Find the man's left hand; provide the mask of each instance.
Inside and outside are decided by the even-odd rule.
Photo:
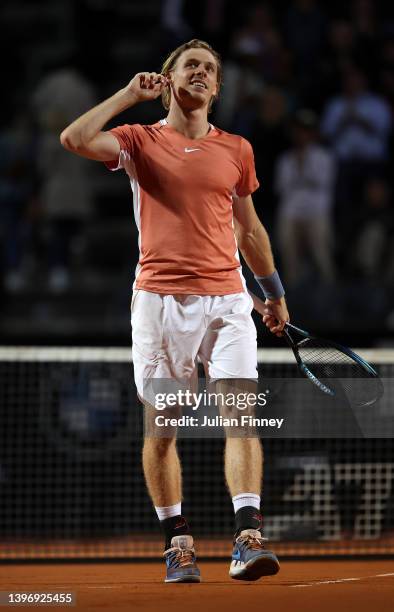
[[[289,315],[285,299],[284,297],[277,300],[272,300],[266,299],[263,311],[263,321],[272,333],[278,336],[283,336],[283,330],[285,323],[289,321]]]

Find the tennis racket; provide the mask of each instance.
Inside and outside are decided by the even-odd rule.
[[[283,332],[286,340],[293,352],[298,368],[302,375],[308,378],[320,391],[329,396],[334,397],[344,393],[351,406],[356,407],[370,406],[382,397],[384,390],[383,384],[376,370],[365,360],[349,348],[337,343],[316,337],[290,323],[286,323]],[[255,309],[263,316],[265,303],[249,291],[253,300]]]

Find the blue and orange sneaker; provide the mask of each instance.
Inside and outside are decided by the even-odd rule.
[[[166,583],[173,582],[201,582],[200,571],[197,566],[196,562],[195,551],[193,545],[193,539],[191,535],[180,535],[172,538],[171,543],[171,547],[164,552],[164,556],[166,560],[167,571],[165,581]]]
[[[275,554],[271,551],[266,549],[264,544],[267,539],[263,537],[259,530],[251,529],[241,530],[240,535],[235,539],[229,574],[233,579],[252,581],[256,580],[263,576],[267,576],[276,574],[280,568],[279,562]]]

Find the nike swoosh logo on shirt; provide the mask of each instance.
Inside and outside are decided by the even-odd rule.
[[[184,151],[187,153],[189,153],[195,151],[199,151],[202,149],[196,148],[189,148],[185,147]]]

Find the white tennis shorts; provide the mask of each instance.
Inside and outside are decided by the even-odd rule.
[[[198,357],[203,364],[206,376],[209,380],[234,378],[257,379],[257,333],[251,314],[253,303],[248,292],[219,296],[177,295],[158,294],[141,290],[134,290],[131,304],[132,348],[135,381],[139,396],[143,397],[144,381],[154,378],[165,379],[173,379],[192,382],[197,379]]]

